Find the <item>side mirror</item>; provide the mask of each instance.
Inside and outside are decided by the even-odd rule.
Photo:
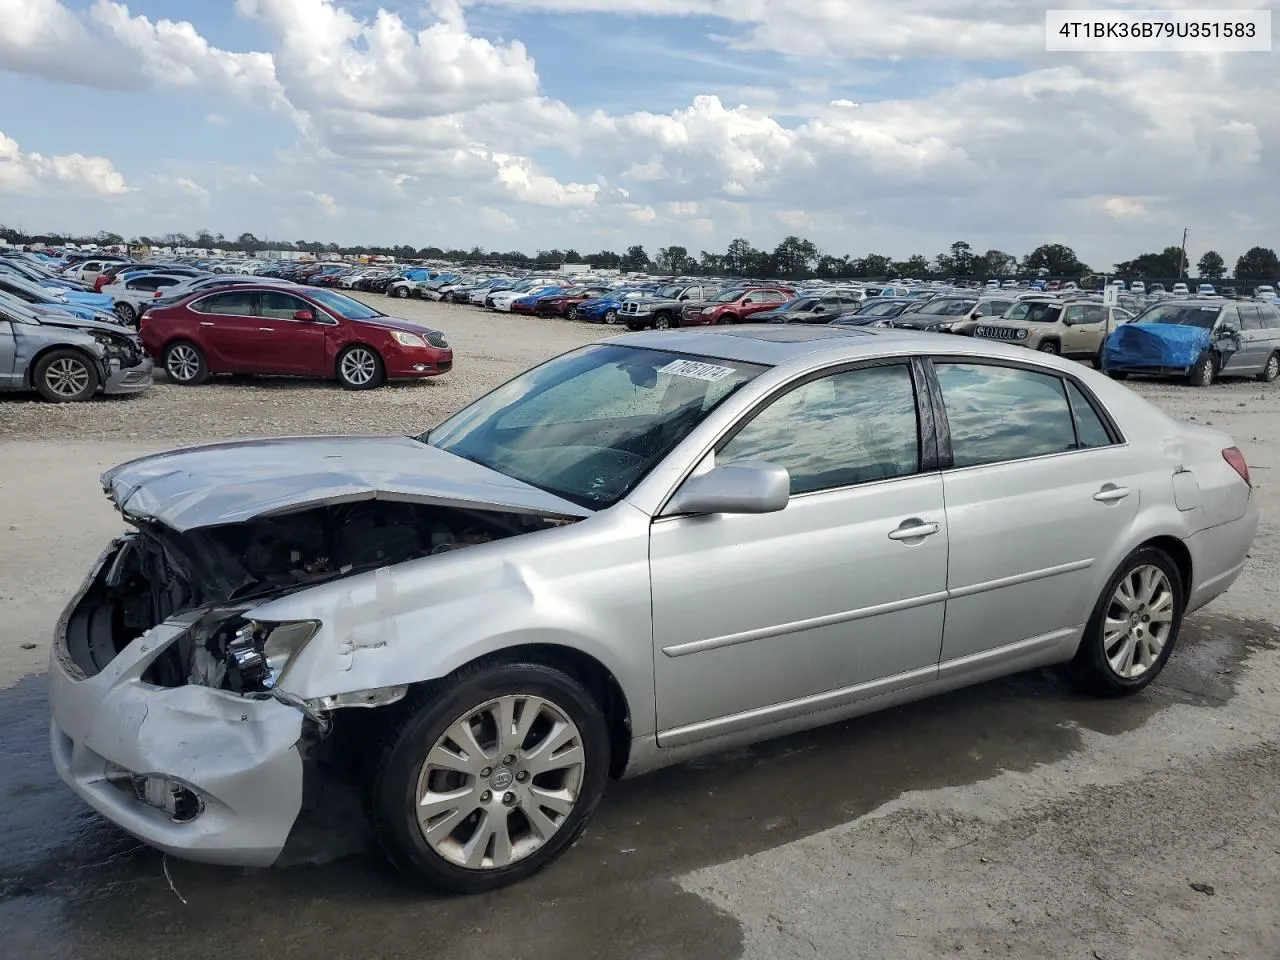
[[[1239,332],[1236,328],[1228,326],[1224,326],[1220,328],[1218,333],[1219,337],[1234,337],[1239,335]]]
[[[666,516],[688,514],[759,514],[781,511],[788,505],[790,494],[790,476],[785,468],[763,461],[743,461],[715,467],[704,475],[688,478],[662,512]]]
[[[315,317],[312,311],[303,309],[295,312],[293,319],[297,321],[314,321]]]

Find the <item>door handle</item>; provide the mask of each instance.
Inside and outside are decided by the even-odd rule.
[[[1092,497],[1097,501],[1104,503],[1115,503],[1129,496],[1130,492],[1129,488],[1119,486],[1112,484],[1106,484]]]
[[[275,328],[267,327],[259,327],[258,330],[262,332],[275,332]]]
[[[205,321],[201,321],[199,325],[209,327],[214,326],[214,322]]]
[[[924,522],[915,518],[906,521],[888,534],[889,539],[897,541],[920,539],[937,534],[941,528],[940,524],[935,522]]]

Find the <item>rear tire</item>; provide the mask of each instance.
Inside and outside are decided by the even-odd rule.
[[[136,324],[138,317],[137,310],[128,302],[122,301],[115,304],[113,308],[113,312],[124,324],[131,325]]]
[[[1080,688],[1097,696],[1116,697],[1135,693],[1157,678],[1171,654],[1179,634],[1185,603],[1184,587],[1177,567],[1164,551],[1152,547],[1140,547],[1127,557],[1107,583],[1095,606],[1074,659],[1067,666],[1068,677]],[[1128,671],[1117,669],[1116,661],[1123,668],[1127,651],[1131,665]],[[1148,583],[1155,587],[1149,596],[1144,594]],[[1163,625],[1163,633],[1157,633],[1157,624]],[[1158,639],[1159,649],[1152,649]]]
[[[567,309],[565,314],[566,318],[572,321],[578,320],[578,309],[577,305],[570,305]]]
[[[530,877],[562,855],[581,833],[597,807],[607,781],[610,753],[608,723],[598,703],[579,681],[544,663],[489,663],[464,669],[424,691],[416,709],[388,731],[376,755],[375,768],[365,794],[365,811],[387,857],[404,873],[445,894],[474,894],[503,887]],[[535,765],[542,720],[547,720],[546,737],[561,735],[570,737],[554,751],[564,770],[539,773]],[[454,729],[462,735],[483,758],[474,764],[451,747]],[[427,822],[434,835],[430,841],[420,819],[424,798],[434,794],[439,812]],[[518,744],[516,730],[535,701],[542,712]],[[564,813],[538,803],[535,791],[541,788],[549,801],[553,790]],[[504,741],[499,716],[514,723]],[[547,834],[540,835],[525,811],[533,813]],[[460,864],[474,848],[476,866]]]
[[[1187,381],[1189,385],[1197,387],[1207,387],[1213,384],[1216,376],[1216,367],[1212,353],[1206,353],[1193,365],[1187,376]]]
[[[33,370],[32,381],[34,387],[45,401],[53,403],[81,402],[90,399],[96,392],[100,383],[100,378],[96,365],[87,355],[76,349],[67,348],[54,350],[41,357]]]
[[[1280,352],[1272,354],[1268,359],[1264,369],[1255,377],[1259,382],[1270,383],[1280,378]]]
[[[163,355],[163,361],[166,377],[176,384],[187,386],[199,385],[207,379],[209,374],[206,358],[199,347],[188,341],[176,341],[166,346]]]

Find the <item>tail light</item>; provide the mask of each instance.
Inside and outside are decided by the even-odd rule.
[[[1252,486],[1250,475],[1247,463],[1243,453],[1239,448],[1233,446],[1223,450],[1222,455],[1224,459],[1237,473],[1251,489]]]

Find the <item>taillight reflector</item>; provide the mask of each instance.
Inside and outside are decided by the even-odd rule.
[[[1225,461],[1235,470],[1248,486],[1252,487],[1248,466],[1243,453],[1239,448],[1233,446],[1223,450],[1222,455]]]

